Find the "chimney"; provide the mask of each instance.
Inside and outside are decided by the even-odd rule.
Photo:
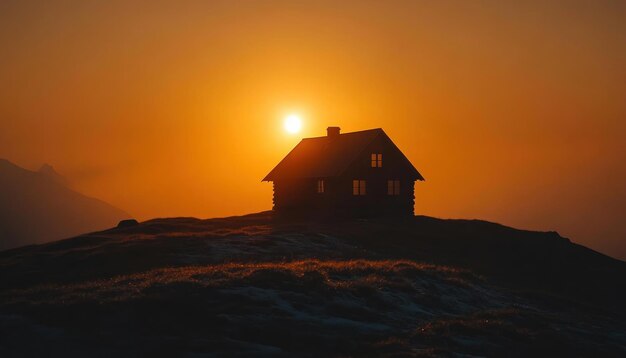
[[[327,130],[327,136],[330,137],[338,136],[340,133],[340,127],[328,127]]]

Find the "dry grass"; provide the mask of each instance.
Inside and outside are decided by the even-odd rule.
[[[370,343],[390,336],[390,332],[408,331],[419,321],[436,314],[463,312],[497,305],[497,297],[490,293],[481,279],[464,270],[404,260],[324,260],[309,259],[285,262],[235,263],[155,269],[145,272],[71,284],[50,284],[0,292],[0,311],[10,311],[25,317],[32,317],[47,327],[60,327],[72,334],[67,339],[91,340],[85,337],[109,337],[126,350],[137,341],[148,341],[162,336],[173,337],[174,343],[161,343],[176,352],[178,343],[189,347],[192,337],[200,337],[203,351],[241,352],[249,348],[254,354],[265,351],[330,353],[362,356],[370,353]],[[475,307],[471,302],[477,294],[485,298]],[[17,329],[30,330],[29,326],[19,322]],[[390,341],[381,351],[390,350]],[[6,332],[14,331],[16,327],[9,327]]]
[[[99,302],[118,301],[150,294],[149,288],[163,287],[176,284],[189,284],[201,287],[217,288],[239,285],[283,286],[287,281],[301,282],[312,287],[316,285],[328,289],[354,289],[358,288],[381,289],[385,288],[402,289],[410,289],[415,283],[416,277],[429,278],[437,278],[456,285],[466,286],[481,280],[469,272],[450,267],[433,265],[401,260],[385,260],[379,261],[365,260],[330,261],[312,260],[301,260],[290,262],[238,263],[158,269],[136,274],[116,276],[112,278],[66,285],[44,285],[25,289],[0,292],[0,303],[8,304],[26,301],[32,304],[40,304],[71,303],[94,300]]]

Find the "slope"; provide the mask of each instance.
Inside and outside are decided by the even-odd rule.
[[[623,324],[626,264],[571,243],[555,233],[528,232],[482,221],[448,220],[420,217],[404,220],[359,220],[336,222],[276,221],[268,212],[238,217],[203,220],[191,218],[155,219],[132,227],[118,228],[51,243],[0,252],[0,333],[0,353],[4,356],[37,356],[43,353],[68,356],[226,355],[313,356],[481,355],[486,356],[623,356],[626,351],[626,330]],[[581,289],[572,289],[570,282],[576,282]]]

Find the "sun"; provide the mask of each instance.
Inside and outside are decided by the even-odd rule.
[[[291,133],[295,133],[299,132],[302,126],[302,121],[299,115],[295,114],[290,114],[285,118],[284,123],[284,127],[287,132]]]

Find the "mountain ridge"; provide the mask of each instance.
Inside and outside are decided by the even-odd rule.
[[[0,162],[0,230],[0,249],[14,247],[26,244],[56,240],[77,235],[83,233],[110,227],[122,219],[129,218],[128,214],[98,199],[86,196],[65,186],[66,180],[50,167],[38,172],[28,170],[20,167],[3,158]]]
[[[38,173],[61,185],[65,187],[71,188],[71,185],[68,179],[57,172],[54,167],[46,163],[41,166],[37,172]]]

